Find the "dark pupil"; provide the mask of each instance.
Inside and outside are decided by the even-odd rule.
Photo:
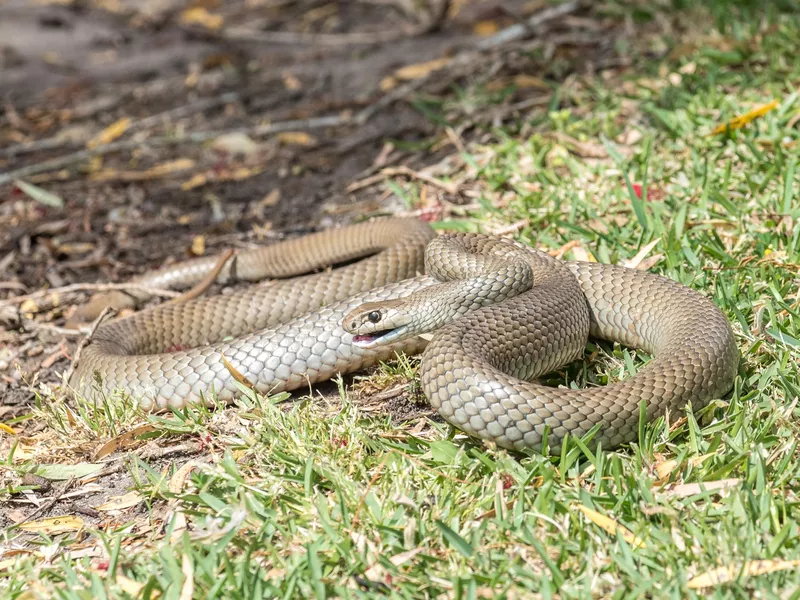
[[[373,311],[368,314],[368,320],[373,323],[376,323],[380,321],[381,317],[381,316],[378,311]]]

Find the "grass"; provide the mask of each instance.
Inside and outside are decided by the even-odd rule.
[[[71,439],[85,439],[86,452],[135,424],[149,423],[160,444],[199,439],[203,450],[189,466],[129,459],[137,496],[134,508],[108,513],[101,527],[32,537],[14,528],[4,532],[6,549],[25,535],[29,545],[0,574],[0,595],[8,599],[54,594],[62,598],[323,598],[332,596],[374,598],[591,598],[800,598],[800,566],[800,542],[798,391],[800,387],[800,208],[797,161],[800,22],[771,10],[755,15],[752,3],[730,11],[712,2],[722,33],[711,35],[698,25],[688,38],[700,41],[679,56],[604,77],[571,80],[558,91],[570,109],[534,114],[517,128],[493,131],[488,142],[468,147],[461,168],[450,176],[476,192],[475,209],[437,225],[443,228],[494,230],[522,220],[518,238],[550,250],[578,241],[566,256],[621,264],[657,240],[647,257],[650,268],[710,295],[732,321],[743,360],[733,392],[696,415],[689,412],[646,424],[637,443],[614,452],[590,452],[576,440],[554,458],[515,455],[470,441],[434,420],[412,430],[363,411],[342,383],[339,402],[295,401],[287,411],[279,400],[243,395],[237,407],[226,411],[188,410],[165,416],[142,416],[115,406],[70,411],[62,404],[43,405],[34,418],[43,419],[54,447]],[[611,347],[590,368],[574,367],[557,375],[584,383],[624,377],[642,362],[632,351]],[[779,106],[743,129],[707,136],[717,125],[775,99]],[[413,378],[415,360],[390,364],[360,385],[383,386]],[[19,476],[33,467],[22,444],[10,449],[4,469]],[[414,184],[394,182],[413,201],[421,192]],[[636,18],[653,18],[652,6]],[[3,493],[20,490],[19,480]],[[688,14],[683,23],[702,22]]]

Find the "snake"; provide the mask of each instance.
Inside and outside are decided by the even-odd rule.
[[[270,280],[225,294],[152,307],[98,326],[69,379],[70,388],[85,398],[111,398],[114,394],[134,399],[145,410],[179,409],[194,403],[229,402],[248,388],[266,395],[295,390],[394,358],[398,353],[421,354],[418,370],[421,391],[443,419],[466,434],[507,449],[557,452],[566,438],[588,436],[590,446],[612,449],[636,440],[643,406],[648,421],[691,405],[695,411],[732,390],[740,359],[732,327],[723,312],[706,296],[671,279],[645,271],[610,264],[563,260],[506,237],[464,232],[435,233],[428,223],[412,218],[388,217],[318,232],[237,254],[219,273],[219,282]],[[592,337],[642,350],[650,359],[630,377],[582,389],[544,384],[539,378],[583,357]],[[214,256],[168,266],[133,280],[151,287],[186,287],[214,268]],[[93,306],[115,301],[107,296]]]

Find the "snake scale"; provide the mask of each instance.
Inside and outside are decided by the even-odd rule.
[[[318,233],[239,254],[220,272],[219,281],[277,279],[268,285],[251,286],[236,292],[150,308],[99,327],[72,375],[69,385],[86,397],[109,397],[118,390],[138,400],[145,409],[177,408],[212,397],[229,402],[238,392],[237,377],[264,394],[293,390],[391,358],[397,352],[422,353],[419,375],[425,396],[446,420],[464,432],[510,449],[541,449],[545,434],[551,451],[556,453],[566,435],[582,435],[601,425],[591,443],[609,449],[637,439],[640,404],[644,402],[648,420],[691,403],[696,409],[731,389],[740,359],[730,323],[712,301],[685,286],[657,275],[613,265],[563,261],[506,238],[458,233],[436,236],[428,224],[412,219],[386,218]],[[643,349],[654,357],[628,379],[584,390],[536,384],[535,379],[582,356],[589,336]],[[212,269],[217,260],[212,257],[168,267],[136,279],[136,283],[157,287],[186,287]],[[93,308],[125,299],[118,295],[95,299]],[[342,267],[314,273],[320,267],[345,263]]]

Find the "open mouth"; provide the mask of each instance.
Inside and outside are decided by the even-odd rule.
[[[376,331],[370,334],[359,334],[353,336],[353,343],[357,345],[364,346],[371,345],[381,338],[397,330],[393,329],[387,329],[385,330]]]

